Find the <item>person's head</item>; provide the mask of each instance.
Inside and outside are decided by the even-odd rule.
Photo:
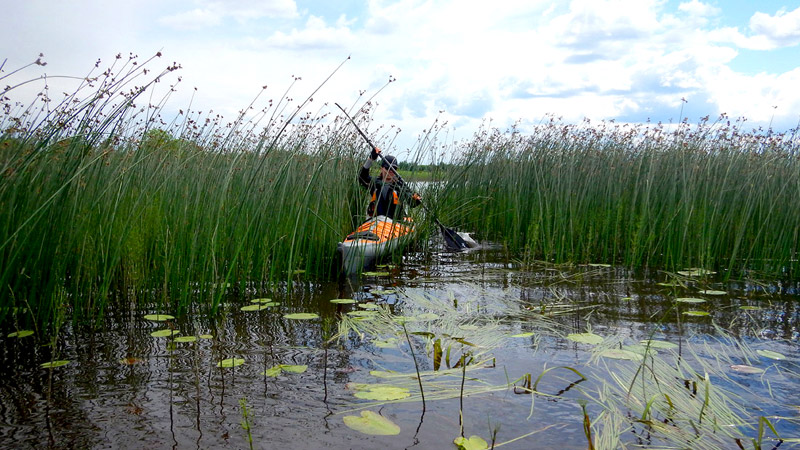
[[[389,155],[385,155],[382,159],[380,176],[387,181],[391,181],[395,176],[395,172],[398,168],[398,162],[395,156]]]

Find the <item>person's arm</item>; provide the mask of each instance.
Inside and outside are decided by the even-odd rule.
[[[358,180],[361,185],[368,188],[372,180],[369,174],[370,168],[373,162],[377,159],[380,154],[380,149],[375,148],[371,151],[370,155],[365,162],[359,171]]]

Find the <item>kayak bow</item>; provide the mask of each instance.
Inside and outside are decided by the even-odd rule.
[[[385,216],[376,216],[366,221],[353,232],[348,235],[344,241],[338,244],[338,250],[342,256],[342,268],[346,275],[357,273],[372,265],[377,260],[387,255],[400,250],[407,245],[415,230],[413,224],[409,218],[401,221],[395,221]]]

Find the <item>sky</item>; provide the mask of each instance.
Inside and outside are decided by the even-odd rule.
[[[116,55],[136,54],[143,60],[161,51],[156,68],[179,62],[181,80],[164,113],[189,107],[195,111],[212,110],[231,120],[257,96],[256,108],[281,98],[297,76],[288,96],[298,103],[322,86],[306,109],[313,114],[337,111],[332,102],[358,107],[374,96],[373,125],[401,130],[394,142],[398,153],[408,152],[434,123],[444,124],[444,139],[467,139],[485,125],[506,129],[515,123],[522,132],[555,116],[567,124],[608,121],[624,123],[699,121],[703,116],[745,118],[747,126],[789,130],[800,123],[800,1],[781,0],[582,0],[560,1],[518,0],[366,0],[313,1],[309,0],[141,0],[126,2],[99,0],[0,0],[4,3],[0,20],[0,62],[6,60],[0,77],[43,56],[46,66],[32,66],[0,81],[3,86],[44,74],[84,76],[100,58],[102,67],[111,63]],[[34,95],[42,83],[31,83],[10,93],[15,100]],[[322,84],[343,61],[342,68]]]

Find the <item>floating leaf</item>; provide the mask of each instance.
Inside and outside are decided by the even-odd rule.
[[[216,365],[217,367],[226,368],[230,368],[237,367],[241,365],[245,362],[245,359],[241,358],[229,358],[221,361]]]
[[[175,317],[170,315],[162,314],[149,314],[144,316],[144,319],[152,321],[155,321],[159,322],[164,321],[171,320],[175,319]]]
[[[329,302],[336,304],[353,304],[357,302],[353,299],[333,299]]]
[[[639,344],[646,346],[648,345],[653,348],[660,349],[673,349],[678,348],[678,345],[671,342],[655,340],[642,340]]]
[[[295,313],[291,314],[287,314],[283,316],[284,318],[294,320],[308,320],[315,319],[319,317],[317,314],[313,313]]]
[[[609,349],[602,352],[600,356],[614,359],[618,359],[636,361],[640,361],[643,359],[643,355],[627,350],[613,349]]]
[[[356,311],[351,311],[347,313],[347,315],[357,317],[370,317],[375,316],[379,313],[378,312],[374,310],[360,310]]]
[[[381,308],[378,304],[370,302],[366,303],[362,303],[357,305],[359,307],[363,309],[373,310]]]
[[[380,378],[389,378],[397,376],[397,372],[389,371],[371,370],[373,371],[369,371],[370,375]]]
[[[22,330],[14,332],[8,334],[7,337],[11,338],[15,337],[18,338],[22,338],[30,336],[34,334],[34,331],[30,330]]]
[[[595,345],[599,344],[603,341],[602,337],[596,334],[592,333],[572,333],[567,335],[567,339],[571,340],[575,342],[588,344]]]
[[[765,371],[762,369],[747,365],[731,365],[730,367],[733,371],[741,373],[750,374],[759,374]]]
[[[141,364],[145,362],[141,359],[134,357],[126,357],[128,358],[123,358],[119,360],[120,364],[127,365],[132,365]]]
[[[619,300],[624,301],[629,301],[633,300],[633,297],[623,297]]]
[[[740,308],[738,309],[752,311],[762,310],[762,308],[758,306],[757,306],[743,305],[745,306],[740,306]]]
[[[683,271],[676,272],[679,274],[684,276],[693,277],[707,276],[709,275],[716,274],[716,272],[710,270],[699,268],[690,268]]]
[[[396,316],[392,317],[392,320],[400,324],[404,324],[409,322],[413,322],[419,320],[415,317],[411,316]]]
[[[372,271],[368,271],[366,272],[362,272],[362,275],[367,276],[381,277],[385,276],[389,276],[391,274],[388,272],[380,272]]]
[[[377,289],[369,292],[375,295],[388,295],[396,293],[396,290],[389,289],[385,290],[381,290]]]
[[[462,325],[458,325],[458,328],[462,330],[469,331],[474,331],[479,329],[479,326],[472,324],[460,324]]]
[[[277,377],[281,374],[281,370],[280,366],[274,366],[261,373],[263,375],[271,377]]]
[[[187,343],[196,342],[198,338],[195,336],[182,336],[175,338],[174,342],[179,343]]]
[[[589,267],[600,268],[608,268],[612,267],[611,264],[599,263],[592,263],[588,264]]]
[[[657,285],[667,287],[677,287],[681,286],[681,284],[676,282],[659,282],[661,283],[657,283]]]
[[[386,340],[376,340],[374,341],[374,345],[380,348],[392,348],[397,347],[399,342],[397,338],[390,338]]]
[[[354,395],[355,397],[366,400],[385,401],[399,400],[400,399],[409,397],[410,393],[408,389],[399,387],[383,385],[370,385],[368,389],[358,390]]]
[[[698,298],[694,298],[688,297],[690,298],[676,298],[676,302],[685,303],[691,303],[693,304],[704,303],[707,301],[704,299]]]
[[[290,373],[297,374],[302,373],[306,371],[308,367],[307,365],[286,365],[282,364],[278,366],[284,371]]]
[[[169,337],[175,335],[180,334],[179,330],[166,329],[162,329],[162,330],[155,331],[150,333],[151,336],[154,337],[158,338],[163,337]]]
[[[40,365],[41,368],[55,368],[59,367],[64,366],[70,363],[70,361],[66,360],[58,360],[49,362]]]
[[[520,333],[509,336],[512,338],[523,338],[532,336],[535,334],[532,332],[522,332],[524,333]]]
[[[716,290],[700,290],[699,293],[706,295],[718,296],[727,294],[727,292],[726,291]]]
[[[269,306],[265,304],[251,304],[253,305],[249,305],[241,307],[240,310],[246,312],[259,311],[263,310],[268,309]]]
[[[780,353],[768,350],[757,350],[756,353],[764,357],[777,360],[781,360],[786,359],[785,355],[784,355]]]
[[[258,299],[253,299],[249,301],[252,303],[271,303],[273,302],[271,298],[256,298]]]
[[[460,450],[484,450],[488,449],[488,444],[485,440],[478,436],[473,435],[469,438],[459,437],[453,440],[454,442]]]
[[[707,312],[703,311],[692,310],[690,311],[686,311],[682,313],[685,315],[690,316],[694,316],[698,317],[703,316],[707,316],[711,315]]]
[[[208,340],[213,339],[213,335],[207,334],[202,334],[198,337],[202,339],[206,339]]]
[[[345,425],[352,429],[368,435],[398,435],[400,432],[400,427],[388,419],[374,412],[368,410],[361,412],[361,417],[355,416],[344,416],[343,421]]]

